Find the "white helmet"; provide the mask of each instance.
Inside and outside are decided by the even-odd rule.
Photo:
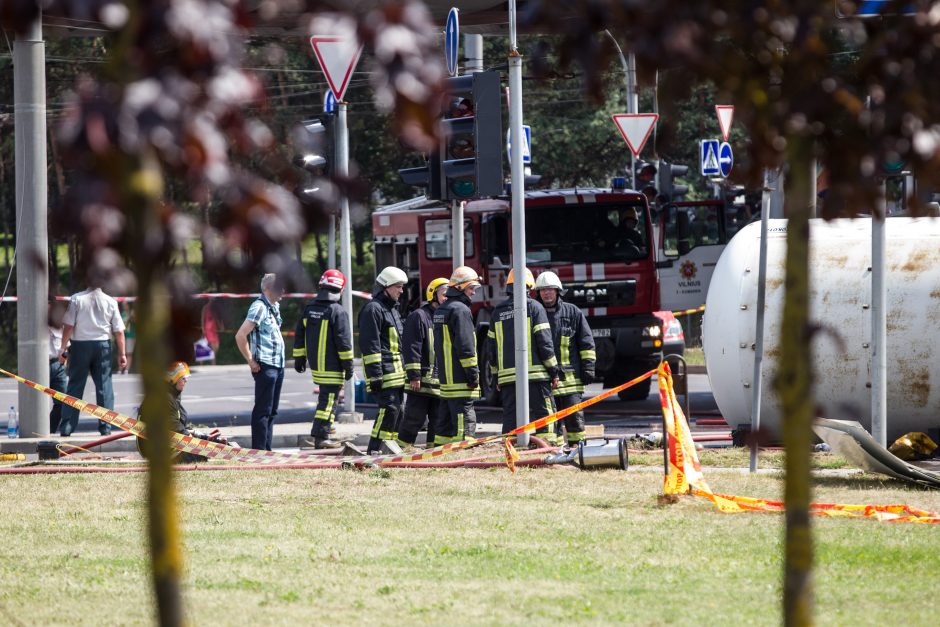
[[[383,269],[376,278],[375,282],[380,286],[384,288],[399,284],[404,285],[408,283],[408,277],[404,271],[394,266],[390,266]]]
[[[562,291],[563,287],[559,277],[553,271],[543,271],[537,278],[534,285],[534,289],[540,289],[553,288]]]

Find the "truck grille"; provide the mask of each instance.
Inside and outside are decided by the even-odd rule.
[[[636,279],[627,279],[629,280],[615,281],[589,282],[571,285],[565,295],[565,300],[582,308],[597,307],[628,306],[635,304],[636,294]]]

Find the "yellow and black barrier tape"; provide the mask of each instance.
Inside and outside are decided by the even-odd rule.
[[[784,502],[713,493],[705,481],[688,424],[673,390],[671,374],[668,364],[664,362],[659,368],[657,376],[665,425],[668,470],[664,479],[664,494],[689,494],[709,499],[722,513],[740,513],[748,511],[785,512]],[[817,516],[836,517],[871,518],[884,522],[906,522],[926,524],[940,523],[940,515],[904,504],[880,505],[859,505],[828,503],[810,503],[809,514]]]
[[[507,433],[450,443],[414,454],[374,456],[352,456],[333,458],[329,461],[341,464],[364,465],[420,461],[429,459],[525,433],[532,433],[582,409],[605,399],[652,376],[657,371],[651,370],[623,384],[605,391],[597,396],[517,428]],[[171,444],[174,450],[200,455],[212,459],[260,464],[282,464],[301,463],[322,457],[311,452],[292,453],[241,448],[177,433],[171,433]],[[145,437],[145,424],[132,417],[93,404],[57,391],[4,370],[0,369],[1,373],[50,396],[54,399],[140,437]]]

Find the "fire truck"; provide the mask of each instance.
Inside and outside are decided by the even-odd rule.
[[[577,188],[527,191],[525,195],[526,221],[526,263],[536,277],[544,269],[557,273],[566,288],[564,299],[580,307],[585,312],[596,341],[597,374],[609,388],[655,367],[662,360],[662,323],[654,313],[662,309],[684,309],[704,304],[708,277],[728,237],[727,214],[720,201],[677,202],[651,213],[646,196],[633,190],[609,188]],[[422,197],[377,209],[372,216],[376,268],[393,265],[405,270],[411,280],[401,306],[406,312],[420,305],[425,286],[436,277],[449,277],[453,266],[451,252],[452,216],[445,204]],[[465,263],[478,271],[485,281],[473,300],[479,347],[484,346],[492,309],[509,296],[505,279],[512,266],[510,198],[498,197],[467,202],[464,213]],[[496,400],[491,364],[481,363],[483,395],[492,404]],[[645,399],[650,393],[650,379],[621,393],[623,400]],[[638,218],[636,225],[626,219],[627,215]]]

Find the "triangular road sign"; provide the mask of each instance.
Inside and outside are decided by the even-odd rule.
[[[716,105],[715,107],[720,127],[724,140],[727,141],[729,136],[734,112],[734,105]]]
[[[658,114],[615,114],[611,117],[634,155],[638,157],[658,119]]]
[[[342,101],[352,75],[360,57],[363,46],[354,39],[334,36],[319,36],[315,35],[310,38],[311,46],[332,91],[338,101]]]

